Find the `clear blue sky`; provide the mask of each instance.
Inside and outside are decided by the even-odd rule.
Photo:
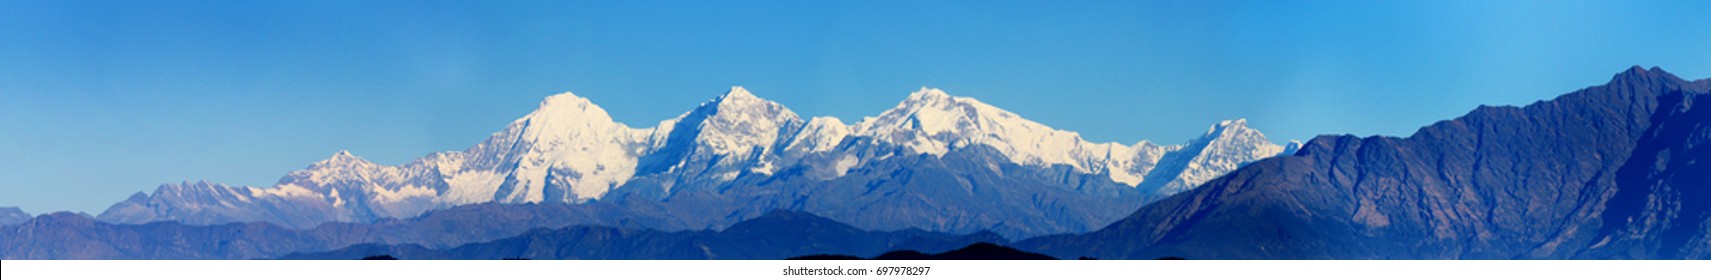
[[[642,128],[681,113],[737,84],[809,116],[831,115],[852,122],[887,109],[921,86],[940,87],[955,95],[971,96],[1059,129],[1077,131],[1094,141],[1178,143],[1193,138],[1221,119],[1243,118],[1279,142],[1322,134],[1407,135],[1421,126],[1463,114],[1480,104],[1520,105],[1600,83],[1631,65],[1659,66],[1687,78],[1711,77],[1711,5],[1704,1],[1291,1],[1150,3],[1077,1],[1053,6],[987,1],[701,1],[572,3],[391,1],[0,1],[0,205],[21,206],[32,213],[66,210],[96,212],[136,191],[150,191],[161,183],[203,179],[238,185],[270,185],[282,175],[345,149],[380,163],[397,164],[434,151],[463,150],[531,110],[545,96],[569,90],[593,100],[620,121]]]

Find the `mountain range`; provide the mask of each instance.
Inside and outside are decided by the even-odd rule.
[[[900,250],[888,252],[871,258],[873,260],[1056,260],[1057,258],[1042,254],[1022,251],[993,243],[979,242],[962,248],[935,254],[925,253],[914,250]],[[858,260],[869,259],[850,255],[822,254],[818,255],[801,256],[789,258],[789,260]]]
[[[1297,153],[1256,162],[1191,190],[1146,206],[1121,221],[1091,233],[1048,236],[1020,242],[1018,248],[1064,256],[1090,256],[1103,259],[1146,259],[1169,256],[1205,259],[1698,259],[1711,258],[1711,209],[1705,205],[1711,197],[1711,170],[1699,160],[1711,160],[1705,144],[1711,144],[1711,110],[1695,104],[1707,101],[1711,80],[1686,81],[1659,69],[1632,68],[1615,76],[1610,82],[1523,107],[1483,106],[1462,117],[1425,126],[1409,137],[1321,136],[1311,140]]]
[[[97,216],[100,221],[125,224],[174,221],[197,225],[260,221],[304,230],[328,222],[369,223],[385,219],[406,219],[434,211],[475,204],[615,204],[632,216],[664,216],[680,225],[640,225],[665,229],[718,229],[776,210],[804,211],[872,230],[921,229],[955,234],[991,230],[1012,238],[1093,230],[1122,217],[1145,203],[1192,187],[1254,160],[1293,152],[1300,144],[1277,145],[1239,119],[1217,123],[1201,136],[1181,145],[1092,143],[1071,132],[1056,130],[971,98],[952,96],[938,89],[922,88],[893,108],[850,125],[832,117],[803,118],[778,103],[760,98],[738,86],[694,109],[649,128],[632,128],[616,121],[588,99],[567,93],[547,97],[538,108],[467,150],[434,153],[397,166],[375,164],[344,150],[303,170],[289,172],[272,187],[234,187],[207,182],[167,183],[151,193],[137,193]]]
[[[717,230],[661,230],[632,226],[531,224],[508,213],[529,213],[528,205],[485,204],[499,209],[469,211],[465,205],[457,217],[434,216],[412,221],[388,221],[375,224],[327,223],[312,229],[292,229],[261,222],[214,225],[187,225],[175,222],[159,222],[136,225],[104,223],[85,215],[63,212],[41,215],[23,224],[0,226],[0,259],[355,259],[376,255],[389,255],[405,259],[778,259],[824,252],[858,255],[871,255],[899,248],[940,252],[977,242],[1005,242],[1001,236],[991,232],[957,235],[912,229],[893,231],[868,231],[803,212],[776,211]],[[513,225],[526,228],[503,238],[473,239],[490,234],[472,228],[491,225]],[[587,208],[545,212],[573,214]],[[552,204],[548,207],[586,207],[578,205]]]
[[[1408,137],[1323,135],[1273,158],[1266,149],[1230,149],[1234,143],[1269,143],[1238,120],[1220,123],[1199,139],[1169,149],[1147,165],[1150,174],[1129,185],[1108,169],[1119,164],[1107,153],[1102,171],[1084,172],[1069,163],[1039,164],[1054,159],[1011,155],[1044,151],[968,140],[999,136],[951,136],[922,120],[888,136],[870,136],[873,125],[899,109],[928,120],[941,115],[912,108],[936,94],[926,89],[885,114],[855,124],[828,150],[787,157],[788,144],[750,147],[744,164],[730,163],[695,139],[640,155],[634,175],[595,198],[557,203],[505,201],[516,190],[541,188],[544,197],[581,197],[571,185],[499,182],[490,201],[432,207],[417,216],[323,223],[305,229],[262,221],[208,225],[170,220],[134,224],[105,222],[86,215],[55,213],[0,227],[0,259],[124,258],[242,258],[353,259],[382,254],[407,259],[777,259],[801,256],[871,256],[889,251],[938,252],[984,242],[988,252],[1040,252],[1055,258],[1151,259],[1711,259],[1711,185],[1711,148],[1711,109],[1697,104],[1711,101],[1711,79],[1688,81],[1660,69],[1631,68],[1598,85],[1524,106],[1482,106],[1460,117],[1427,125]],[[209,197],[238,205],[251,194],[275,188],[235,188],[208,183],[180,184],[168,203],[138,205],[192,205]],[[386,181],[390,173],[336,173],[349,167],[324,161],[281,182]],[[1221,162],[1235,166],[1194,186],[1171,188],[1171,183]],[[674,124],[705,123],[721,113],[696,110],[668,122]],[[334,194],[328,209],[375,204],[373,197],[357,200]],[[935,144],[957,141],[976,143],[934,151]],[[552,182],[584,178],[545,172]],[[847,156],[858,159],[846,169],[832,163]],[[1229,161],[1227,155],[1256,155],[1254,161]],[[736,98],[737,88],[709,104]],[[133,201],[154,201],[163,197],[159,192]],[[345,152],[340,161],[364,163]],[[1116,215],[1109,224],[1096,222],[1105,215]],[[251,212],[264,218],[276,209]],[[1109,205],[1135,204],[1127,211]]]
[[[436,250],[414,244],[400,245],[363,244],[326,252],[291,254],[280,258],[285,259],[360,259],[368,256],[385,255],[403,259],[648,259],[654,260],[703,259],[781,259],[808,254],[829,252],[854,255],[874,255],[899,248],[932,251],[944,251],[975,243],[1003,241],[997,234],[986,232],[967,235],[956,235],[928,232],[914,229],[882,232],[867,231],[806,213],[777,211],[716,231],[708,230],[667,232],[648,229],[620,228],[581,225],[557,229],[538,229],[518,236]]]

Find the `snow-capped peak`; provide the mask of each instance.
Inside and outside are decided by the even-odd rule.
[[[1209,127],[1200,137],[1196,138],[1193,142],[1198,142],[1215,141],[1222,138],[1245,136],[1249,131],[1258,132],[1246,127],[1246,119],[1234,119],[1232,120],[1223,120]]]
[[[1174,171],[1162,174],[1179,174],[1173,179],[1161,185],[1161,191],[1168,194],[1184,191],[1237,168],[1246,163],[1287,152],[1288,147],[1275,144],[1269,141],[1263,133],[1248,127],[1245,119],[1224,120],[1208,129],[1206,134],[1188,143],[1183,149],[1186,154],[1166,160],[1160,163],[1161,168]]]
[[[526,116],[515,121],[502,134],[510,134],[507,140],[528,142],[536,152],[546,152],[557,147],[592,147],[601,145],[626,143],[643,136],[642,131],[630,128],[613,120],[607,111],[583,97],[577,96],[569,91],[546,98],[537,109]]]
[[[1215,124],[1214,129],[1219,128],[1236,127],[1245,128],[1247,123],[1246,118],[1238,118],[1233,120],[1226,120],[1220,121],[1216,126]]]
[[[570,92],[566,92],[548,97],[542,101],[537,109],[516,122],[524,123],[532,128],[558,128],[567,129],[571,126],[602,125],[615,123],[607,112],[587,99]],[[552,131],[563,131],[556,129]]]
[[[1250,142],[1255,141],[1265,142],[1266,139],[1263,133],[1248,127],[1245,118],[1237,118],[1239,119],[1221,121],[1217,124],[1207,129],[1207,132],[1197,141],[1217,141],[1221,140],[1232,141],[1228,139],[1238,139],[1234,141],[1246,141]]]
[[[951,100],[955,97],[948,94],[942,90],[937,88],[923,87],[912,93],[907,97],[905,102],[910,103],[915,103],[939,101],[946,101]]]
[[[779,133],[783,130],[792,129],[802,122],[798,115],[782,105],[772,101],[759,98],[740,86],[734,86],[730,91],[704,104],[699,108],[685,115],[683,123],[679,123],[680,129],[687,128],[695,132],[695,142],[705,151],[723,155],[747,154],[757,147],[764,149],[770,148],[778,139]]]
[[[631,177],[637,151],[632,147],[647,137],[648,130],[634,129],[614,121],[606,111],[586,98],[566,92],[545,98],[535,111],[515,121],[504,130],[468,151],[473,160],[468,161],[481,169],[508,170],[516,176],[504,179],[509,191],[497,194],[497,200],[504,202],[539,202],[547,200],[548,184],[570,186],[570,194],[554,193],[565,197],[552,197],[555,201],[593,198],[602,195],[613,186],[623,183]],[[471,173],[471,178],[489,178],[494,176]],[[483,186],[489,190],[498,186]]]
[[[645,153],[649,158],[646,165],[639,166],[639,174],[649,174],[679,170],[685,168],[714,170],[693,171],[712,174],[723,179],[733,178],[743,170],[769,174],[774,166],[770,160],[776,157],[775,148],[802,127],[803,122],[798,115],[782,105],[756,96],[741,86],[734,86],[730,90],[671,120],[665,121],[650,139],[653,143]]]
[[[741,86],[732,86],[731,89],[717,99],[740,99],[759,100],[759,98],[755,96],[750,92]]]
[[[984,145],[996,149],[1018,164],[1066,164],[1085,172],[1091,172],[1090,161],[1101,160],[1109,150],[1084,141],[1077,133],[1057,130],[1023,118],[1013,113],[968,97],[952,96],[939,89],[923,87],[893,108],[853,126],[856,134],[903,146],[915,152],[942,155],[949,150],[972,145]]]
[[[375,164],[360,157],[355,156],[347,150],[341,149],[328,158],[310,165],[310,169],[344,168],[348,167],[371,166]]]
[[[702,104],[700,108],[688,113],[706,115],[701,117],[712,118],[716,115],[742,117],[758,117],[762,120],[775,118],[794,119],[798,118],[794,112],[775,102],[757,97],[741,86],[733,86],[730,90],[714,99]]]
[[[1001,109],[981,102],[973,98],[951,96],[939,89],[923,87],[893,108],[882,113],[874,119],[858,124],[861,130],[882,131],[910,130],[919,132],[931,137],[944,133],[958,134],[972,132],[1009,125],[1038,125]]]

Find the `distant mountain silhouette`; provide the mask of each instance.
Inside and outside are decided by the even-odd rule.
[[[916,251],[894,251],[875,257],[876,260],[1057,260],[1055,258],[1042,254],[1027,252],[1012,248],[990,243],[981,242],[959,249],[937,254],[923,254]]]
[[[560,204],[524,205],[499,205],[485,204],[411,220],[369,225],[333,223],[306,230],[295,230],[261,222],[202,226],[163,222],[135,225],[118,225],[100,222],[86,215],[61,213],[45,214],[20,225],[0,226],[0,259],[240,259],[271,258],[352,260],[380,254],[405,259],[496,259],[517,258],[542,259],[776,259],[812,253],[876,254],[899,248],[944,250],[975,242],[1004,240],[995,233],[987,232],[965,235],[935,233],[918,230],[867,231],[814,215],[798,212],[777,211],[719,230],[672,231],[592,225],[534,229],[485,242],[455,242],[501,232],[504,228],[469,228],[470,224],[518,227],[530,225],[527,213],[560,212],[576,216],[575,209],[590,209],[583,206]],[[578,250],[553,251],[560,247]]]
[[[490,260],[524,258],[529,259],[777,259],[813,253],[825,253],[854,255],[874,254],[898,248],[930,250],[945,250],[962,244],[1003,241],[996,233],[987,232],[971,235],[954,235],[912,230],[880,232],[866,231],[815,215],[798,212],[775,211],[720,231],[665,231],[597,226],[575,226],[559,229],[535,230],[519,236],[441,249],[435,249],[417,245],[363,244],[327,252],[289,254],[282,259],[356,259],[364,256],[385,255],[411,260],[436,259]]]
[[[1054,260],[1058,259],[1047,255],[1029,252],[988,242],[978,242],[962,248],[937,254],[928,254],[913,250],[902,250],[887,252],[871,259],[875,260]],[[789,260],[863,260],[864,258],[848,255],[824,254],[817,254],[790,258]]]
[[[14,260],[19,259],[244,259],[273,254],[283,254],[298,250],[328,250],[327,244],[347,243],[366,232],[360,231],[348,231],[335,225],[324,226],[324,231],[296,231],[265,223],[230,224],[206,226],[190,226],[172,222],[153,223],[140,225],[115,225],[96,221],[92,216],[61,212],[41,215],[22,224],[0,227],[0,259]]]
[[[813,254],[815,255],[810,255],[794,257],[789,258],[786,260],[864,260],[865,258],[854,256],[849,255],[827,254]]]
[[[398,244],[418,244],[430,247],[447,247],[520,235],[537,228],[561,228],[576,224],[621,227],[645,227],[666,230],[686,230],[685,222],[647,214],[630,208],[649,208],[658,205],[646,202],[593,204],[502,204],[492,203],[468,205],[432,212],[420,217],[404,220],[384,220],[372,224],[328,223],[309,229],[293,229],[261,222],[208,225],[188,225],[177,222],[158,222],[143,224],[115,224],[97,221],[94,217],[70,213],[44,214],[14,225],[0,225],[0,258],[9,259],[236,259],[275,258],[295,252],[320,252],[365,243]]]

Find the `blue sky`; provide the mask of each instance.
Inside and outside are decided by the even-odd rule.
[[[922,86],[940,87],[954,95],[971,96],[1056,128],[1080,132],[1093,141],[1178,143],[1196,136],[1221,119],[1243,118],[1279,142],[1322,134],[1407,135],[1421,126],[1463,114],[1480,104],[1521,105],[1603,82],[1630,65],[1660,66],[1687,79],[1711,77],[1711,24],[1703,15],[1711,6],[1705,1],[1219,1],[1058,3],[987,1],[694,1],[513,2],[463,1],[24,1],[0,0],[0,179],[0,203],[35,212],[69,210],[95,213],[137,191],[149,191],[162,183],[203,179],[237,185],[272,185],[280,176],[344,149],[379,163],[398,164],[431,152],[465,149],[529,111],[545,96],[571,90],[606,108],[618,120],[641,128],[680,114],[738,84],[810,116],[835,116],[850,122],[881,112]]]

